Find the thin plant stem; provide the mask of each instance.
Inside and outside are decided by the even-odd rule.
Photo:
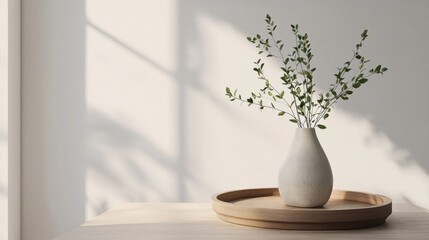
[[[283,54],[280,48],[277,43],[276,39],[274,37],[274,33],[270,34],[270,35],[279,53],[282,60],[282,62],[285,68],[287,68],[287,64],[285,64],[285,59]],[[293,95],[294,100],[293,101],[296,110],[298,122],[298,126],[301,127],[303,126],[300,118],[297,105],[296,97],[297,96]],[[285,73],[289,79],[291,79],[290,75],[286,73]],[[291,108],[290,108],[292,112],[293,113],[293,109]],[[296,116],[295,115],[295,114],[292,115]],[[291,83],[292,85],[292,82]]]

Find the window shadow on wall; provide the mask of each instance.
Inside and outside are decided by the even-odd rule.
[[[176,133],[171,134],[176,137],[177,153],[174,157],[168,154],[149,137],[137,132],[122,122],[114,119],[94,107],[88,110],[88,141],[90,152],[88,169],[98,178],[97,183],[102,187],[106,185],[110,186],[109,192],[120,195],[119,199],[126,201],[149,201],[154,199],[165,202],[184,202],[190,200],[188,189],[189,185],[208,190],[209,186],[205,183],[204,179],[196,179],[188,167],[189,135],[193,130],[188,128],[188,116],[192,114],[189,109],[188,91],[191,89],[200,91],[205,93],[207,97],[221,107],[222,102],[202,85],[199,82],[200,75],[204,68],[204,52],[200,44],[198,32],[193,30],[195,28],[191,9],[178,5],[177,14],[177,30],[179,34],[177,43],[177,68],[172,71],[136,48],[127,43],[125,39],[121,39],[87,18],[87,25],[89,29],[111,43],[140,60],[143,66],[148,66],[170,77],[172,82],[176,85],[176,93],[177,99],[174,100],[174,107],[177,111],[177,115],[171,123],[176,125]],[[98,199],[87,199],[90,210],[94,214],[99,214],[113,206],[110,200],[117,197],[111,196],[105,196]],[[175,176],[174,184],[175,194],[167,191],[165,187],[160,187],[163,181],[169,181],[160,177],[156,180],[152,171],[158,167],[171,176]],[[198,50],[198,59],[202,61],[197,66],[191,67],[187,64],[187,54],[190,47]],[[114,149],[115,154],[120,152],[120,156],[109,159],[108,149]],[[132,179],[141,187],[132,186],[127,181]],[[111,167],[114,165],[121,166],[121,170]],[[127,176],[121,176],[124,172]],[[158,116],[147,116],[153,118]],[[163,127],[159,125],[153,127]]]

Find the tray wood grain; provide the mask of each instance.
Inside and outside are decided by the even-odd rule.
[[[213,209],[217,213],[219,218],[230,223],[264,228],[306,230],[329,230],[352,229],[375,226],[384,223],[386,219],[392,212],[392,200],[384,196],[352,191],[334,190],[328,202],[324,207],[316,208],[300,208],[287,206],[282,202],[277,188],[265,188],[261,189],[249,189],[233,191],[217,194],[212,197]]]

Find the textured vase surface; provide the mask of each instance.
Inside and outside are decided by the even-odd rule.
[[[318,139],[314,128],[297,128],[291,148],[289,150],[286,160],[281,168],[279,175],[279,190],[281,198],[286,205],[297,207],[321,207],[326,204],[330,197],[333,185],[333,177],[331,168],[328,159],[321,146]]]

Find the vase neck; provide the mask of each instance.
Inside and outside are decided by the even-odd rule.
[[[315,128],[297,128],[295,132],[297,133],[295,134],[306,134],[311,135],[316,134],[316,132]]]
[[[295,140],[302,139],[317,139],[316,131],[315,128],[297,128],[295,132]]]

